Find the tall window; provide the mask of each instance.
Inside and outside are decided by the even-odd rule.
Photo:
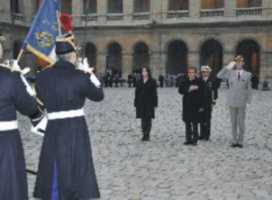
[[[201,8],[204,9],[214,9],[223,8],[224,6],[224,0],[202,0]]]
[[[169,9],[170,11],[175,10],[188,10],[189,8],[189,0],[169,0]]]
[[[123,13],[123,0],[108,0],[108,12],[111,13]]]
[[[262,0],[237,0],[237,6],[238,8],[242,8],[257,7],[261,7],[262,5]]]
[[[84,9],[84,13],[87,14],[89,13],[94,14],[97,12],[97,0],[85,0],[83,1],[84,5],[83,7]]]
[[[134,11],[135,13],[146,12],[150,12],[150,0],[134,0]]]
[[[11,12],[14,13],[18,13],[16,14],[21,13],[22,13],[23,8],[22,8],[23,6],[22,5],[23,1],[21,0],[11,0],[10,3]]]

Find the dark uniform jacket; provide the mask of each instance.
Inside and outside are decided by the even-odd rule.
[[[199,79],[190,80],[186,77],[185,79],[181,81],[181,83],[179,87],[179,93],[183,95],[183,108],[182,117],[184,122],[199,122],[201,117],[200,109],[203,109],[203,102],[202,100],[204,96],[203,81]],[[193,91],[189,92],[189,88],[193,85],[199,86],[198,90]]]
[[[60,200],[77,199],[84,199],[97,198],[100,196],[99,192],[93,163],[92,158],[92,154],[89,135],[87,125],[84,117],[76,117],[70,118],[53,120],[49,120],[44,139],[41,152],[37,179],[34,193],[34,197],[45,199],[51,199],[52,181],[54,167],[55,165],[58,173],[58,184]],[[60,60],[52,67],[43,71],[38,74],[36,86],[38,96],[43,102],[48,113],[81,109],[84,105],[86,98],[95,101],[101,101],[103,98],[103,89],[95,87],[90,80],[90,76],[76,69],[74,65],[66,61]]]
[[[149,79],[145,84],[142,80],[138,81],[136,86],[135,93],[134,105],[136,108],[136,117],[139,118],[155,118],[155,107],[159,106],[158,105],[157,86],[156,81],[153,79]]]
[[[13,130],[9,131],[0,131],[0,200],[27,200],[28,196],[26,176],[24,154],[21,139],[18,130]],[[36,100],[27,93],[25,86],[22,81],[19,74],[11,72],[7,69],[0,67],[0,122],[13,121],[17,119],[16,115],[16,111],[19,111],[21,114],[33,117],[37,114],[38,110]]]
[[[202,98],[203,104],[202,102],[204,111],[202,113],[201,121],[202,119],[203,121],[211,119],[211,113],[213,104],[214,106],[215,101],[218,97],[218,80],[213,80],[212,78],[208,78],[206,82],[203,78],[201,79],[203,82],[203,100]]]

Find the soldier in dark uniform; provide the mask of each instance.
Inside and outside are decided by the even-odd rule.
[[[157,86],[156,81],[152,78],[151,73],[149,69],[143,66],[142,71],[142,78],[137,82],[135,92],[134,106],[136,107],[136,117],[141,119],[141,121],[143,136],[142,141],[149,141],[150,139],[150,133],[152,125],[152,119],[155,118],[155,109],[158,105]]]
[[[159,83],[161,88],[165,87],[164,86],[164,77],[161,73],[161,75],[159,75]]]
[[[22,114],[31,117],[35,122],[35,118],[40,117],[40,113],[38,109],[38,105],[34,97],[33,97],[27,92],[25,82],[24,84],[22,75],[16,72],[12,72],[7,68],[2,67],[1,65],[0,70],[0,140],[0,200],[28,200],[28,195],[26,173],[24,154],[21,138],[18,129],[16,111],[18,111]]]
[[[214,80],[210,77],[211,69],[209,66],[202,66],[201,69],[201,80],[203,81],[204,87],[204,96],[202,100],[203,102],[203,107],[204,111],[201,113],[200,128],[200,135],[199,139],[208,141],[210,139],[211,125],[212,109],[215,104],[218,97],[218,91],[216,79]]]
[[[52,67],[44,70],[38,74],[36,86],[37,90],[37,94],[44,104],[47,111],[48,123],[41,151],[37,178],[34,193],[34,197],[44,200],[82,200],[101,197],[100,195],[92,159],[92,154],[90,140],[87,126],[84,115],[83,106],[87,98],[97,102],[103,100],[104,96],[100,83],[92,71],[92,68],[86,67],[86,73],[77,69],[75,65],[77,58],[74,43],[67,38],[58,38],[56,44],[56,53],[60,59]]]
[[[197,69],[194,67],[189,67],[187,71],[187,77],[184,78],[181,83],[179,87],[179,93],[183,95],[183,114],[182,114],[186,129],[186,140],[184,144],[187,145],[197,145],[198,139],[198,124],[200,120],[200,114],[203,110],[202,102],[203,94],[203,82],[199,79],[196,77],[197,73]]]

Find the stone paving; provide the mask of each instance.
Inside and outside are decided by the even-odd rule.
[[[254,99],[247,111],[247,129],[245,137],[245,144],[243,149],[233,149],[228,146],[231,138],[228,108],[225,105],[225,89],[220,89],[220,97],[214,110],[212,125],[212,134],[210,142],[201,142],[195,147],[183,145],[184,139],[184,125],[181,119],[181,98],[176,89],[159,89],[159,106],[156,112],[156,118],[153,122],[153,127],[151,135],[151,142],[145,143],[140,141],[141,136],[140,121],[135,119],[135,111],[133,106],[134,90],[126,88],[105,89],[105,100],[101,103],[86,103],[87,119],[91,133],[91,139],[97,176],[101,193],[101,200],[237,200],[272,200],[272,92],[254,91]],[[36,170],[42,138],[28,132],[29,121],[24,118],[20,118],[21,128],[26,157],[27,167]],[[32,194],[35,176],[28,175],[30,195]]]

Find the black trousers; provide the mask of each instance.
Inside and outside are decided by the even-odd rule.
[[[196,122],[185,122],[186,132],[186,142],[197,143],[198,139],[198,123]]]
[[[141,119],[141,123],[143,134],[145,134],[149,135],[150,131],[151,131],[152,123],[152,118],[146,117],[142,118]]]
[[[200,138],[208,140],[210,139],[211,127],[211,119],[206,119],[206,120],[200,123]]]

